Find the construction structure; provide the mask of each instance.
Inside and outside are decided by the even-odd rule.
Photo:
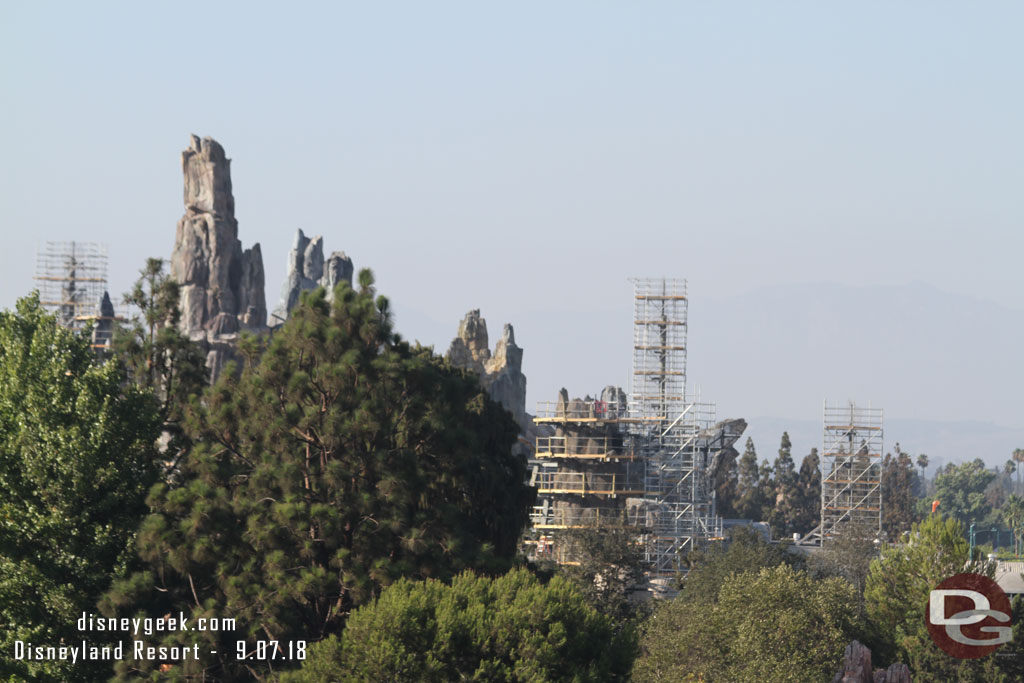
[[[92,325],[92,340],[94,348],[104,348],[109,345],[113,332],[116,315],[107,292],[107,250],[105,245],[91,242],[68,242],[48,241],[37,250],[36,268],[34,277],[40,298],[40,304],[54,313],[59,324],[78,333]]]
[[[635,449],[645,466],[644,497],[630,505],[632,522],[642,530],[645,553],[653,581],[680,571],[681,557],[705,539],[722,537],[722,522],[715,512],[713,493],[707,476],[710,463],[715,411],[713,404],[688,399],[686,392],[687,317],[688,305],[686,281],[679,279],[634,279],[633,354],[629,432]]]
[[[842,404],[831,404],[825,400],[823,412],[822,489],[820,537],[823,544],[845,526],[855,528],[861,533],[881,534],[882,505],[881,480],[883,444],[883,409],[858,406],[852,401]]]
[[[686,398],[687,289],[685,279],[634,279],[632,380],[628,402],[624,390],[607,386],[599,398],[570,399],[564,389],[556,402],[540,402],[535,423],[554,429],[554,434],[537,437],[531,483],[538,488],[538,503],[532,516],[538,552],[560,562],[572,562],[558,542],[559,530],[615,525],[635,528],[648,565],[651,585],[656,591],[671,585],[671,576],[682,570],[683,555],[704,541],[722,536],[722,520],[716,514],[711,475],[746,426],[742,419],[715,424],[714,405]]]
[[[570,399],[563,388],[557,401],[540,403],[536,421],[554,426],[554,435],[537,437],[530,483],[538,489],[538,502],[532,514],[533,528],[539,533],[537,551],[560,563],[572,563],[571,551],[566,545],[555,542],[559,530],[627,525],[625,499],[644,495],[644,465],[637,457],[628,434],[623,427],[628,416],[624,392],[609,386],[600,398]]]

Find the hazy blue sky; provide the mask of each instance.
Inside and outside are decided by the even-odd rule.
[[[182,207],[181,153],[191,133],[216,137],[231,156],[240,240],[263,245],[270,309],[277,301],[288,248],[297,227],[375,270],[381,290],[392,297],[405,335],[444,345],[467,309],[480,307],[495,339],[503,322],[513,322],[525,351],[531,405],[564,384],[576,395],[628,378],[630,275],[687,276],[693,299],[725,299],[767,287],[805,283],[888,286],[917,282],[999,305],[1012,315],[1024,315],[1024,169],[1023,6],[1019,3],[903,2],[612,3],[590,2],[297,4],[139,3],[4,3],[0,12],[0,123],[5,132],[0,197],[4,234],[1,307],[30,290],[36,244],[48,238],[109,243],[112,291],[123,292],[147,255],[169,257]],[[751,405],[740,396],[715,395],[722,412],[815,418],[822,396],[807,395],[810,416],[791,406]],[[945,417],[905,400],[888,409],[905,418]],[[706,309],[690,329],[692,344],[716,327],[715,311]],[[897,373],[878,380],[875,404],[885,404],[886,383],[912,382]],[[999,401],[1024,404],[1015,391],[1000,390]],[[714,394],[715,378],[698,373],[706,393]],[[748,352],[758,353],[756,329]]]

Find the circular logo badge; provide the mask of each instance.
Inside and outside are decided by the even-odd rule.
[[[944,580],[930,593],[926,616],[929,634],[938,647],[951,656],[963,659],[972,659],[987,656],[1011,639],[1011,608],[1009,599],[997,583],[986,576],[970,573],[961,573]]]

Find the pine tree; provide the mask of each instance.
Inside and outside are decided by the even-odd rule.
[[[898,540],[903,533],[909,531],[917,518],[916,512],[917,494],[920,486],[912,458],[906,453],[902,451],[898,443],[895,445],[896,455],[886,454],[883,460],[881,481],[882,497],[884,502],[882,516],[882,530],[890,540]]]
[[[799,490],[797,484],[797,475],[791,453],[792,446],[788,433],[784,432],[781,438],[779,450],[772,470],[775,487],[775,495],[770,515],[770,521],[774,535],[780,537],[792,533],[799,508]]]
[[[810,532],[820,523],[821,485],[820,459],[816,448],[812,448],[809,454],[803,458],[797,480],[797,504],[794,511],[792,525],[794,531],[803,534]]]
[[[180,286],[164,272],[164,261],[150,257],[130,292],[124,294],[124,302],[137,313],[126,322],[118,325],[112,344],[114,358],[124,366],[127,376],[138,386],[159,398],[159,415],[162,423],[164,456],[170,471],[190,444],[184,433],[185,412],[189,401],[202,393],[209,379],[204,356],[199,346],[179,330],[180,313],[179,302]]]
[[[762,521],[770,521],[772,515],[774,511],[775,505],[777,498],[777,486],[773,476],[773,468],[767,459],[763,459],[759,470],[758,491],[758,499],[761,505],[760,511],[755,518]]]
[[[766,519],[765,510],[768,504],[768,498],[765,491],[762,487],[761,472],[758,467],[756,449],[751,437],[747,438],[745,450],[738,463],[738,491],[736,509],[737,517],[758,521]],[[770,481],[770,472],[765,473]]]
[[[525,484],[526,462],[511,453],[519,429],[507,412],[489,398],[473,375],[454,369],[427,349],[410,347],[392,331],[389,300],[375,295],[371,274],[363,270],[358,291],[342,282],[329,306],[322,288],[307,294],[263,350],[249,340],[247,366],[241,373],[226,372],[194,410],[186,435],[196,444],[183,459],[177,479],[154,488],[149,500],[153,511],[140,531],[139,550],[149,570],[117,585],[104,607],[109,612],[158,616],[180,610],[192,617],[236,618],[238,631],[153,635],[150,645],[199,644],[201,651],[219,653],[175,666],[178,674],[228,681],[266,678],[267,662],[236,659],[236,640],[317,640],[340,631],[350,610],[370,601],[399,577],[446,579],[463,570],[500,571],[509,566],[535,494]],[[118,673],[125,680],[148,674],[160,662],[120,662]]]

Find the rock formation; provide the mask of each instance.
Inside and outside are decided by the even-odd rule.
[[[479,375],[482,384],[494,400],[498,401],[514,416],[523,434],[531,434],[532,420],[526,412],[526,378],[522,371],[523,350],[515,344],[513,325],[505,324],[501,338],[496,344],[493,356],[489,348],[486,320],[480,317],[480,310],[470,310],[459,325],[458,334],[452,341],[446,357],[454,366],[473,371]]]
[[[894,663],[886,670],[872,671],[871,650],[854,639],[845,649],[843,667],[832,679],[832,683],[911,683],[910,673],[907,665],[899,662]]]
[[[108,292],[104,291],[99,304],[99,316],[93,329],[92,334],[92,343],[94,348],[106,347],[109,349],[113,336],[115,310]]]
[[[193,340],[202,343],[207,352],[207,365],[215,378],[233,354],[238,332],[242,329],[257,331],[266,329],[266,313],[263,266],[259,243],[244,251],[238,238],[230,173],[230,162],[220,144],[208,137],[201,139],[193,135],[189,148],[182,153],[185,214],[178,222],[175,244],[171,261],[171,276],[181,284],[181,329]]]
[[[323,252],[323,243],[321,235],[309,239],[299,228],[288,257],[287,272],[279,304],[272,314],[271,324],[276,325],[284,322],[292,308],[298,303],[301,292],[322,286],[326,289],[328,300],[332,299],[334,287],[344,279],[351,285],[353,280],[353,265],[351,259],[342,252],[334,252],[325,260]]]
[[[713,487],[719,486],[728,475],[731,465],[739,455],[734,445],[748,426],[744,419],[728,419],[719,422],[707,429],[701,432],[700,437],[706,446],[709,459],[707,466],[708,476]]]

